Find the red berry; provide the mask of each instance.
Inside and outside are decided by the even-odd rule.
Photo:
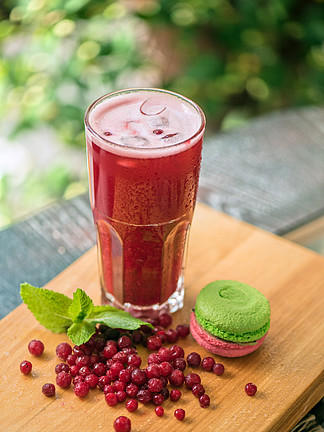
[[[87,366],[82,366],[79,370],[79,375],[84,376],[84,377],[92,373],[93,371],[92,369]]]
[[[124,368],[123,364],[120,362],[116,362],[112,364],[109,371],[106,372],[110,372],[114,380],[115,379],[118,377],[118,376],[121,370],[125,369]]]
[[[60,363],[55,366],[55,372],[56,374],[62,371],[69,373],[70,372],[70,368],[68,364],[66,363]]]
[[[179,338],[184,338],[189,335],[190,331],[190,329],[188,325],[186,324],[181,324],[183,325],[178,325],[176,328],[177,333]]]
[[[89,366],[90,364],[90,357],[86,355],[81,355],[76,358],[75,364],[81,368],[85,366]]]
[[[181,409],[176,409],[174,413],[174,417],[175,416],[177,420],[182,421],[185,417],[185,410],[184,410],[180,408]]]
[[[157,353],[153,353],[149,354],[147,361],[149,365],[154,363],[156,364],[160,363],[160,361],[159,357]]]
[[[192,387],[192,391],[193,395],[199,398],[201,396],[205,393],[205,391],[204,387],[200,384],[196,384]]]
[[[145,371],[137,368],[131,374],[131,380],[134,384],[138,385],[142,385],[147,381],[147,377]]]
[[[172,323],[172,319],[171,315],[167,313],[162,313],[158,318],[158,324],[163,327],[165,328],[169,327]]]
[[[71,354],[67,357],[66,362],[67,362],[69,366],[75,365],[76,360],[77,356],[76,354]]]
[[[130,382],[131,378],[131,372],[129,370],[125,369],[124,369],[119,372],[119,380],[125,383],[126,383]]]
[[[129,354],[127,358],[127,363],[128,365],[132,365],[136,367],[137,368],[139,368],[141,364],[142,360],[140,356],[136,354],[132,353],[134,354]]]
[[[75,377],[76,376],[79,374],[79,367],[76,365],[71,365],[70,368],[70,372],[71,376]]]
[[[57,385],[64,389],[69,387],[71,383],[72,378],[71,375],[63,371],[61,372],[59,372],[56,376],[56,381]]]
[[[215,363],[212,370],[213,370],[213,373],[219,376],[223,375],[225,369],[223,364],[219,363]]]
[[[51,397],[55,395],[55,388],[54,384],[50,383],[47,383],[42,386],[42,393],[47,397]]]
[[[199,384],[201,383],[201,379],[199,375],[195,373],[189,373],[185,378],[185,384],[187,388],[192,389],[192,388],[195,384]]]
[[[164,397],[162,393],[156,393],[158,394],[154,394],[152,398],[152,403],[155,405],[161,405],[164,401]]]
[[[125,405],[126,409],[130,412],[133,412],[137,410],[138,406],[138,401],[135,399],[131,399],[127,401]]]
[[[118,402],[122,402],[125,401],[127,396],[125,391],[121,390],[118,390],[116,393],[116,394],[118,401]]]
[[[166,377],[170,375],[173,369],[170,363],[166,362],[162,362],[159,366],[160,371],[160,375]]]
[[[66,361],[68,356],[71,354],[72,354],[72,348],[68,343],[64,342],[62,343],[60,343],[56,348],[56,354],[59,359],[63,361]]]
[[[167,361],[165,362],[170,362],[172,358],[172,351],[167,347],[161,347],[158,351],[158,353],[157,353],[160,360],[162,362]]]
[[[147,384],[148,384],[148,390],[149,390],[153,393],[158,393],[162,390],[163,386],[163,384],[161,380],[157,378],[153,378],[149,380]]]
[[[135,398],[139,390],[139,386],[133,383],[131,383],[127,385],[125,390],[127,395],[132,398]]]
[[[98,387],[103,391],[105,386],[109,384],[110,384],[111,381],[108,376],[104,375],[99,378]]]
[[[184,376],[183,372],[178,369],[173,369],[169,377],[169,381],[171,385],[177,387],[181,387],[183,384],[185,379]]]
[[[28,349],[30,353],[31,354],[35,356],[39,356],[43,353],[44,349],[44,345],[42,341],[38,340],[31,340],[28,345]]]
[[[118,351],[117,347],[111,344],[105,346],[103,350],[103,354],[105,358],[109,359],[113,357]]]
[[[167,400],[169,397],[169,390],[165,387],[164,387],[161,392],[162,396],[163,394],[164,400]]]
[[[202,361],[202,368],[207,371],[212,371],[213,369],[214,363],[215,365],[215,360],[211,357],[204,357]]]
[[[128,336],[124,335],[125,336],[122,336],[118,339],[117,344],[118,348],[121,350],[125,348],[128,348],[132,346],[132,342],[130,338]]]
[[[148,378],[148,379],[155,378],[159,378],[160,376],[160,369],[158,364],[152,363],[154,364],[149,364],[146,369],[146,374]]]
[[[88,384],[91,389],[95,389],[99,382],[99,377],[97,375],[93,374],[90,374],[85,377],[84,382]]]
[[[152,351],[157,350],[162,347],[162,342],[160,338],[159,337],[154,335],[155,336],[149,336],[147,340],[147,348]]]
[[[198,367],[199,366],[201,361],[201,357],[198,353],[194,352],[188,354],[187,359],[186,358],[188,366],[194,367]]]
[[[208,395],[206,394],[204,394],[199,397],[199,402],[201,407],[204,408],[208,407],[210,404],[210,399]]]
[[[126,387],[126,383],[122,381],[118,380],[117,379],[114,383],[115,390],[116,392],[121,390],[124,391]]]
[[[118,362],[117,361],[123,364],[126,364],[127,362],[128,354],[122,351],[118,351],[112,358],[112,359],[114,362]]]
[[[252,383],[247,383],[245,387],[245,391],[248,396],[253,396],[255,395],[257,391],[257,387],[256,385]]]
[[[183,359],[185,358],[175,358],[172,362],[172,364],[175,369],[179,369],[179,370],[183,371],[185,370],[187,365],[185,360]]]
[[[108,393],[115,393],[115,388],[113,384],[109,384],[105,385],[103,390],[105,395]]]
[[[165,332],[165,330],[158,330],[155,335],[159,337],[161,340],[162,344],[166,342],[167,342],[167,336]]]
[[[80,375],[76,375],[73,379],[73,383],[74,385],[80,382],[84,382],[85,378],[84,377]]]
[[[172,401],[176,401],[180,398],[182,394],[180,390],[176,389],[172,389],[174,390],[171,390],[170,395],[170,400]]]
[[[178,335],[176,331],[177,330],[171,329],[167,329],[165,332],[167,337],[167,341],[170,343],[175,343],[178,339]]]
[[[131,338],[134,344],[138,344],[142,341],[143,335],[143,333],[139,330],[134,330],[132,333]]]
[[[174,345],[170,348],[172,355],[172,359],[179,358],[183,358],[185,354],[183,348],[178,345]]]
[[[152,393],[147,389],[142,389],[140,390],[139,390],[136,396],[139,402],[145,404],[149,403],[152,399]]]
[[[20,371],[24,374],[26,375],[30,373],[32,369],[32,365],[31,362],[27,361],[24,361],[20,363]]]
[[[94,374],[98,376],[99,377],[105,375],[106,371],[106,365],[104,363],[100,362],[99,362],[95,364],[94,363],[93,370]]]
[[[105,395],[105,399],[106,403],[110,406],[113,406],[117,405],[118,401],[117,396],[115,393],[106,393]]]
[[[119,416],[114,422],[114,428],[116,432],[130,432],[131,430],[131,423],[130,419],[124,416]]]
[[[158,417],[162,417],[164,413],[164,408],[162,406],[158,406],[155,408],[155,412]]]
[[[90,388],[88,383],[84,382],[80,382],[76,384],[75,383],[74,390],[75,395],[82,398],[86,396],[89,392],[89,388]]]

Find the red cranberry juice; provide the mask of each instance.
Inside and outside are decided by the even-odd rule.
[[[165,119],[170,113],[160,111],[170,101],[164,100],[162,106],[153,103],[145,93],[137,103],[140,110],[139,121],[150,121],[145,131],[133,121],[123,119],[123,125],[118,128],[114,122],[105,121],[105,127],[101,127],[103,136],[120,143],[125,135],[130,136],[132,147],[126,145],[117,147],[113,141],[106,145],[87,132],[87,145],[91,203],[97,232],[101,284],[105,295],[109,301],[123,307],[145,307],[164,304],[176,290],[182,289],[184,260],[188,233],[194,210],[198,185],[202,145],[202,133],[197,137],[178,143],[176,125],[170,125]],[[150,146],[153,140],[159,138],[159,148]],[[140,148],[133,149],[138,141]],[[143,141],[143,136],[151,142]],[[143,100],[147,105],[142,108]]]

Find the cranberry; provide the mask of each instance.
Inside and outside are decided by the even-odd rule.
[[[99,352],[103,350],[106,344],[105,338],[104,337],[100,337],[99,339],[98,337],[95,343],[95,346],[98,351]]]
[[[101,363],[100,360],[99,356],[97,355],[91,355],[90,357],[90,361],[89,365],[93,368],[96,364]]]
[[[39,356],[43,353],[44,349],[44,345],[42,341],[38,340],[31,340],[28,345],[28,349],[30,353],[31,354],[35,356]]]
[[[57,385],[64,389],[69,387],[71,383],[72,378],[71,375],[66,372],[62,371],[63,372],[59,372],[56,376],[56,381]]]
[[[71,365],[70,368],[70,372],[71,376],[75,377],[76,376],[79,374],[79,367],[76,365]]]
[[[127,364],[129,365],[133,365],[137,368],[139,368],[141,364],[142,360],[140,356],[136,354],[129,354],[127,358]]]
[[[116,393],[116,394],[118,401],[119,402],[123,402],[125,401],[127,396],[125,391],[123,390],[118,390]]]
[[[158,351],[158,356],[161,362],[170,362],[172,358],[172,353],[170,349],[171,348],[165,347],[161,347]]]
[[[170,395],[170,400],[172,401],[176,401],[180,398],[182,394],[180,390],[176,389],[172,389],[174,390],[171,390]]]
[[[81,355],[76,358],[75,364],[81,368],[85,366],[89,366],[90,364],[90,357],[86,355]]]
[[[132,354],[137,354],[137,352],[136,348],[132,347],[130,347],[122,349],[122,352],[126,354],[128,356]]]
[[[106,393],[105,395],[105,399],[106,403],[110,406],[114,406],[117,405],[118,401],[117,395],[114,393]]]
[[[120,371],[118,376],[120,381],[126,383],[130,382],[131,378],[131,372],[129,371],[130,370],[124,369]]]
[[[199,375],[195,373],[189,373],[185,378],[185,384],[187,388],[192,389],[192,388],[195,384],[199,384],[201,383],[201,379]]]
[[[162,393],[156,393],[158,394],[154,394],[152,398],[152,403],[155,405],[161,405],[164,401],[164,397]]]
[[[104,363],[100,362],[95,364],[94,363],[93,370],[94,374],[98,376],[99,377],[105,375],[106,371],[106,365]]]
[[[55,366],[55,373],[57,374],[62,371],[69,373],[70,372],[70,368],[68,364],[66,363],[60,363]]]
[[[126,408],[129,412],[133,412],[137,410],[138,406],[138,401],[135,399],[130,399],[126,402],[125,406]]]
[[[56,348],[56,354],[59,359],[63,361],[66,361],[68,356],[71,354],[72,354],[72,348],[68,343],[64,342],[62,343],[60,343]]]
[[[158,406],[155,408],[155,412],[158,417],[162,417],[164,413],[164,408],[162,406]]]
[[[133,343],[138,344],[142,341],[143,335],[143,334],[140,330],[136,330],[132,332],[131,338],[133,342]]]
[[[106,375],[109,379],[110,382],[116,379],[117,377],[116,373],[112,373],[114,372],[110,370],[107,370]]]
[[[186,324],[181,324],[176,327],[176,331],[178,335],[179,338],[184,338],[189,335],[190,331],[190,329],[188,325]]]
[[[167,342],[172,343],[174,343],[178,340],[178,336],[177,332],[173,329],[168,329],[165,331],[167,338]]]
[[[73,354],[77,355],[78,356],[85,355],[84,351],[81,346],[75,345],[73,348]]]
[[[173,369],[170,363],[166,362],[162,362],[159,366],[160,371],[160,375],[166,377],[168,377],[171,373]]]
[[[88,384],[91,389],[95,389],[99,382],[99,377],[97,375],[93,374],[90,374],[85,377],[84,382]]]
[[[147,389],[142,389],[140,390],[139,390],[136,396],[139,402],[145,404],[149,403],[152,399],[152,393]]]
[[[31,362],[27,361],[24,361],[20,363],[20,371],[24,374],[26,375],[30,373],[32,369],[32,365]]]
[[[123,364],[126,364],[127,362],[128,354],[127,354],[122,351],[118,351],[112,358],[112,359],[114,362],[118,361]]]
[[[113,357],[117,352],[117,347],[111,344],[108,345],[103,348],[103,353],[104,357],[108,358],[109,359]]]
[[[132,398],[136,397],[137,394],[139,390],[139,386],[133,383],[131,383],[126,386],[126,390],[125,390],[127,395]]]
[[[201,407],[204,408],[208,407],[210,404],[210,399],[208,395],[206,394],[204,394],[199,397],[199,402]]]
[[[257,387],[256,385],[252,383],[247,383],[245,387],[245,391],[248,396],[253,396],[255,395],[257,391]]]
[[[131,423],[130,419],[124,416],[119,416],[114,422],[114,428],[116,432],[130,432],[131,430]]]
[[[47,383],[42,386],[42,392],[45,396],[50,397],[54,396],[55,394],[55,388],[54,384],[50,383]]]
[[[85,382],[80,382],[76,384],[75,383],[74,389],[73,389],[76,396],[83,398],[84,397],[89,393],[89,388],[90,390],[89,384]]]
[[[205,392],[205,391],[204,387],[200,384],[195,384],[192,388],[192,392],[194,396],[198,397],[202,396]]]
[[[172,355],[172,359],[179,358],[183,358],[185,354],[183,348],[178,345],[174,345],[170,348]]]
[[[161,377],[159,378],[162,382],[163,383],[163,387],[166,387],[168,383],[168,378],[163,376],[159,376]]]
[[[84,382],[85,379],[86,378],[80,375],[76,375],[73,379],[73,383],[74,385],[80,382]]]
[[[175,358],[172,363],[172,364],[175,369],[179,369],[179,370],[183,371],[185,370],[187,365],[185,360],[183,359],[185,358]]]
[[[124,391],[126,387],[126,383],[122,381],[118,380],[117,379],[114,383],[115,390],[116,392],[121,390]]]
[[[152,363],[153,364],[149,364],[146,369],[146,374],[148,378],[148,379],[155,378],[159,378],[160,376],[160,369],[158,364]]]
[[[156,364],[160,363],[160,361],[159,357],[157,353],[153,353],[149,354],[149,355],[147,360],[148,364],[156,363]]]
[[[223,364],[219,363],[215,363],[213,366],[213,370],[212,368],[213,373],[219,376],[223,375],[225,369]]]
[[[153,393],[158,393],[162,390],[163,386],[163,384],[161,380],[157,378],[153,378],[148,381],[148,390],[149,390]]]
[[[138,385],[142,385],[147,381],[147,377],[145,371],[137,368],[131,374],[131,380],[134,384]]]
[[[212,371],[213,369],[214,363],[215,365],[215,360],[211,357],[204,357],[202,361],[202,368],[207,371]]]
[[[111,381],[108,376],[104,375],[99,378],[98,387],[102,390],[104,390],[105,385],[111,384],[110,383]]]
[[[165,328],[169,327],[172,323],[172,319],[171,315],[167,313],[162,313],[158,318],[158,324],[163,327]]]
[[[106,386],[105,384],[103,391],[105,395],[108,393],[115,393],[115,386],[112,384],[107,384]]]
[[[157,336],[149,336],[147,342],[147,348],[152,351],[157,350],[162,347],[162,342],[160,338]]]
[[[174,412],[174,416],[175,416],[177,420],[182,421],[185,417],[185,410],[184,410],[180,408],[181,409],[176,409]]]
[[[77,356],[76,354],[71,354],[67,357],[66,362],[67,362],[69,366],[75,365],[76,360]]]
[[[127,369],[130,373],[134,372],[132,371],[138,368],[137,367],[133,365],[129,365],[126,367],[126,371]]]
[[[125,348],[128,348],[132,346],[132,342],[129,336],[123,335],[125,336],[122,336],[118,339],[117,344],[118,348],[121,350]]]
[[[194,352],[193,352],[189,354],[188,353],[187,360],[187,364],[192,367],[197,367],[199,366],[201,361],[201,357],[198,353]]]
[[[161,392],[162,396],[163,394],[164,400],[167,400],[169,397],[169,390],[165,387],[164,387]]]
[[[90,369],[88,366],[84,366],[79,369],[79,375],[84,376],[84,377],[94,372],[92,371],[94,370]]]
[[[158,330],[155,335],[159,337],[161,340],[162,344],[166,342],[167,342],[167,336],[164,330]]]
[[[141,324],[140,329],[144,334],[148,335],[152,334],[152,328],[147,325],[142,325]]]
[[[183,372],[178,369],[173,369],[169,377],[169,381],[172,386],[179,387],[183,385],[184,381],[184,376]]]
[[[116,379],[118,376],[121,370],[125,369],[124,368],[123,364],[120,362],[116,362],[112,364],[110,368],[110,371],[113,376],[113,379]],[[107,372],[109,372],[108,370]]]

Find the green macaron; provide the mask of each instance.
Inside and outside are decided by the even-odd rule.
[[[266,334],[270,326],[270,307],[269,302],[261,292],[249,285],[241,282],[229,280],[218,280],[207,285],[202,289],[197,297],[195,308],[196,318],[201,327],[213,335],[224,340],[238,343],[251,342],[258,340]]]

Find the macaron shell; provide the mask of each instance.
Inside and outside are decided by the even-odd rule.
[[[269,330],[270,324],[270,306],[268,301],[264,295],[256,289],[247,284],[236,281],[226,280],[219,280],[206,285],[197,296],[195,308],[196,317],[198,322],[202,328],[217,337],[233,342],[250,342],[260,339]]]
[[[267,333],[261,338],[250,345],[251,344],[246,343],[242,345],[236,343],[224,341],[219,339],[203,329],[198,323],[194,312],[191,313],[190,328],[191,334],[199,345],[206,349],[214,354],[224,357],[241,357],[249,354],[253,352],[258,349],[263,342],[267,334]]]

